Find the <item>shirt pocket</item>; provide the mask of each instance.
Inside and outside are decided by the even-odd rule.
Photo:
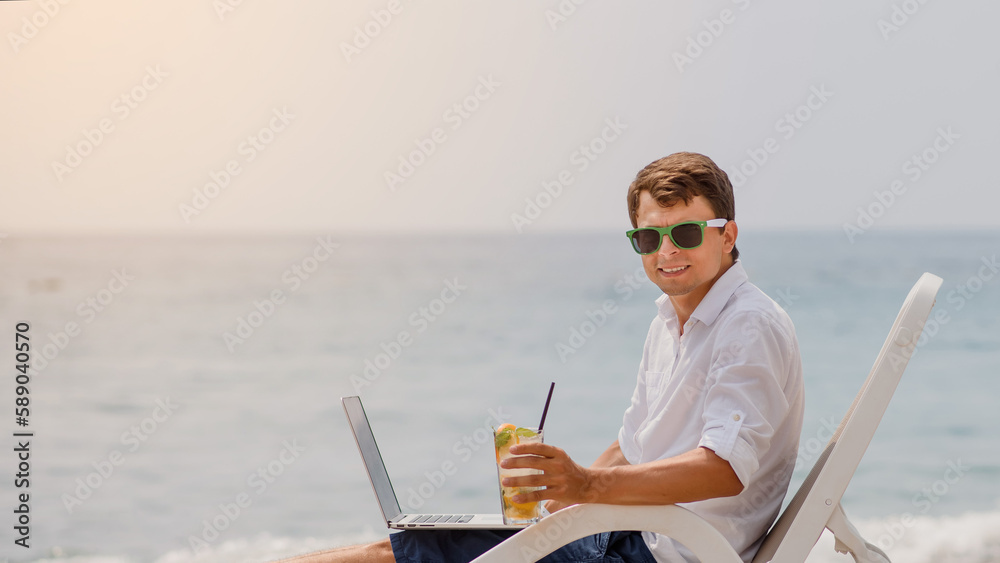
[[[646,398],[647,408],[655,405],[665,392],[666,386],[670,375],[664,372],[646,371],[645,376]]]

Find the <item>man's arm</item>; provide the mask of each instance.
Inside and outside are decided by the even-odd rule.
[[[590,467],[591,469],[600,468],[605,468],[629,464],[625,457],[621,451],[619,442],[616,439],[610,447],[595,460]],[[565,503],[554,500],[550,500],[544,505],[551,514],[570,505],[570,503]]]
[[[544,490],[514,496],[513,502],[527,502],[550,499],[563,506],[580,503],[632,504],[658,505],[698,501],[713,498],[738,495],[744,488],[730,464],[708,448],[700,447],[675,457],[634,465],[628,464],[616,443],[597,459],[606,465],[584,468],[573,462],[563,450],[547,444],[519,444],[511,447],[511,454],[533,454],[540,457],[509,458],[502,463],[505,468],[528,467],[544,470],[544,474],[504,479],[505,486],[545,486]]]

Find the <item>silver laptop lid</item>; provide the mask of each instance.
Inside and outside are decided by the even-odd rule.
[[[401,514],[399,505],[360,399],[358,396],[342,397],[342,403],[374,490],[383,515],[387,523],[393,520]]]

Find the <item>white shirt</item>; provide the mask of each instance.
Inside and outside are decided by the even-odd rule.
[[[631,465],[672,457],[704,445],[730,464],[745,488],[738,496],[681,504],[717,528],[746,562],[751,561],[771,523],[776,519],[794,468],[803,418],[804,397],[800,354],[793,324],[783,309],[749,281],[739,259],[715,283],[687,320],[680,335],[677,315],[667,294],[655,300],[659,311],[648,332],[632,403],[625,413],[618,439],[622,452]],[[644,539],[658,562],[698,561],[690,551],[666,536],[643,532]]]

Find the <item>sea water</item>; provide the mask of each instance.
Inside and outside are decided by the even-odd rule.
[[[546,439],[586,466],[614,441],[632,392],[642,347],[659,292],[646,278],[622,233],[571,235],[471,235],[376,237],[355,234],[279,237],[129,238],[14,238],[0,243],[0,359],[12,374],[15,322],[30,321],[35,360],[31,392],[30,550],[14,545],[14,454],[14,378],[0,386],[2,421],[0,498],[1,560],[100,562],[262,561],[386,536],[386,530],[341,408],[340,396],[361,394],[403,510],[499,512],[490,426],[539,418],[550,380],[557,384],[546,424]],[[998,233],[872,233],[849,240],[841,233],[742,233],[738,245],[750,279],[786,309],[797,329],[806,380],[805,424],[792,489],[796,489],[868,373],[906,294],[925,270],[945,278],[934,309],[939,315],[913,358],[842,503],[865,536],[900,561],[1000,561],[1000,290]],[[840,561],[824,536],[809,561]]]

